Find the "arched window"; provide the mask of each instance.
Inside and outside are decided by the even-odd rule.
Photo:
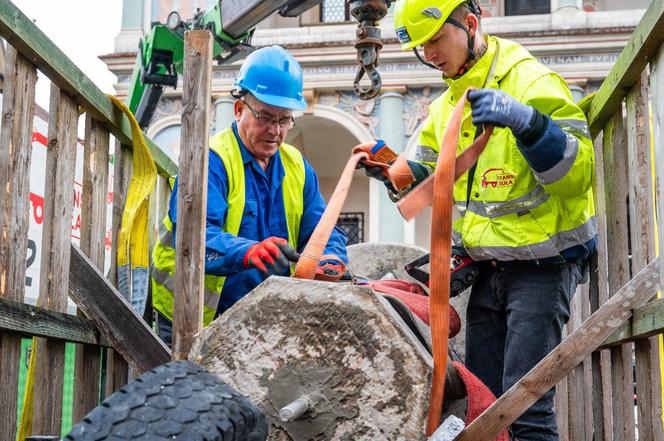
[[[152,138],[155,144],[162,148],[166,152],[173,162],[178,163],[180,148],[181,124],[172,124],[158,131]]]

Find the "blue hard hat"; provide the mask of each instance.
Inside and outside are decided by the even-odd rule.
[[[301,66],[291,54],[281,47],[276,45],[271,47],[260,48],[251,53],[244,62],[237,77],[234,82],[234,86],[241,91],[249,92],[262,102],[270,105],[295,110],[304,110],[307,105],[303,93],[303,74]]]

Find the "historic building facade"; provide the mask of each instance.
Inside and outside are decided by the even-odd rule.
[[[422,122],[427,117],[428,105],[445,89],[439,73],[419,63],[411,52],[401,52],[393,30],[392,16],[388,16],[381,24],[385,46],[380,53],[380,70],[383,83],[381,94],[370,102],[357,99],[352,92],[352,83],[357,69],[354,43],[356,23],[350,19],[345,0],[324,0],[322,4],[295,18],[284,18],[275,14],[259,25],[252,40],[254,46],[278,44],[290,50],[303,66],[308,109],[296,115],[296,126],[291,130],[287,141],[300,149],[318,172],[322,193],[327,197],[331,194],[352,147],[358,143],[382,138],[396,151],[413,151]],[[602,0],[480,0],[486,12],[483,25],[487,33],[515,40],[521,43],[545,64],[565,77],[577,99],[597,89],[611,68],[649,4],[649,0]],[[412,243],[428,247],[430,225],[428,212],[411,222],[403,222],[380,183],[357,172],[342,221],[350,233],[352,241],[383,241]],[[116,89],[119,96],[125,96],[135,59],[138,40],[154,20],[164,22],[168,12],[177,8],[183,17],[191,16],[196,9],[209,7],[214,0],[123,0],[123,22],[113,53],[101,57],[118,77]],[[180,88],[164,92],[148,131],[150,136],[176,159],[179,150],[181,99]],[[240,66],[235,64],[214,67],[212,86],[214,111],[212,132],[222,129],[232,122],[232,99],[228,94]]]

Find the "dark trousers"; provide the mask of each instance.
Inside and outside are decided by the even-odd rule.
[[[172,347],[172,322],[162,314],[155,310],[156,314],[158,335],[166,345],[170,348]]]
[[[472,287],[467,310],[466,339],[466,366],[478,376],[498,398],[528,372],[561,341],[563,328],[570,316],[570,301],[582,276],[581,264],[567,263],[537,266],[531,265],[508,265],[499,263],[482,263],[480,276]],[[517,420],[513,424],[511,429],[514,437],[520,441],[558,441],[558,437],[553,402],[555,392],[553,388],[548,392]]]

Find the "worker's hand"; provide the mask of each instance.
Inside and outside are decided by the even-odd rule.
[[[315,274],[315,280],[335,281],[339,280],[343,275],[345,271],[345,266],[342,260],[337,257],[332,255],[324,256],[323,260],[320,262]]]
[[[367,163],[363,160],[358,162],[356,169],[360,169],[360,168],[364,169],[365,173],[368,177],[376,179],[382,182],[388,189],[394,191],[394,188],[387,174],[387,169],[383,167],[377,166],[373,166]]]
[[[477,126],[482,125],[490,125],[498,127],[509,127],[517,138],[526,132],[530,127],[534,111],[532,107],[522,104],[508,94],[498,89],[493,89],[487,88],[485,89],[472,90],[468,92],[468,96],[471,106],[473,124]]]
[[[367,176],[380,180],[385,186],[392,201],[396,202],[408,192],[408,191],[416,186],[425,179],[432,173],[432,170],[427,166],[415,161],[408,160],[408,164],[415,179],[413,183],[404,191],[400,192],[396,190],[386,173],[385,169],[381,167],[368,165],[361,162],[358,164],[358,168],[364,168]]]
[[[256,268],[267,275],[274,275],[286,273],[289,267],[289,261],[296,262],[299,258],[298,254],[288,243],[285,239],[276,237],[270,237],[250,247],[244,257],[244,266],[247,268]]]

